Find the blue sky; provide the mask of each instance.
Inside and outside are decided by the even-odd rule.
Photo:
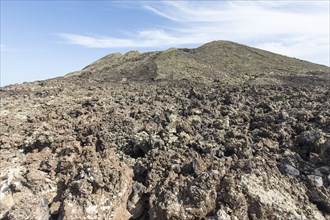
[[[63,75],[70,72],[81,69],[96,60],[110,53],[120,52],[124,53],[131,50],[148,51],[160,50],[172,47],[196,47],[213,40],[229,40],[255,47],[329,66],[330,35],[329,30],[329,0],[317,1],[286,1],[282,0],[272,1],[145,1],[48,1],[23,1],[1,0],[1,86],[16,83],[46,79]]]

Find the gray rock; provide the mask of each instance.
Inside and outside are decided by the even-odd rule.
[[[136,219],[140,217],[143,213],[145,209],[145,202],[143,198],[143,194],[145,190],[145,186],[142,184],[136,181],[133,185],[133,190],[128,201],[128,202],[127,206],[128,210],[132,216],[131,218],[134,219]]]
[[[297,138],[297,143],[302,149],[303,150],[309,152],[318,152],[320,151],[319,147],[326,142],[326,138],[325,140],[324,135],[321,131],[314,130],[312,131],[305,131],[300,134]]]
[[[181,166],[178,164],[173,164],[172,163],[171,168],[174,172],[179,173],[181,172]]]
[[[324,187],[310,187],[307,193],[309,200],[320,205],[325,212],[330,213],[330,194],[328,190]]]
[[[323,181],[321,176],[311,175],[307,175],[308,178],[310,182],[313,186],[319,187],[323,186]]]
[[[320,156],[321,158],[325,164],[329,164],[330,160],[330,140],[328,137],[328,140],[320,146]]]
[[[323,167],[318,167],[318,168],[314,170],[314,173],[319,176],[321,176],[323,174],[327,175],[330,174],[330,167],[326,166],[321,166]]]
[[[201,172],[201,169],[200,164],[197,159],[194,159],[191,163],[192,168],[194,173],[198,176]]]
[[[319,167],[318,170],[320,170],[320,172],[328,174],[330,174],[330,167],[328,166],[321,166],[323,167]]]
[[[292,166],[287,164],[285,164],[284,167],[285,172],[291,175],[295,176],[299,176],[300,174],[299,170]]]

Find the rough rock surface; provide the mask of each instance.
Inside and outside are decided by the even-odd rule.
[[[220,62],[228,62],[231,50],[243,57],[239,52],[239,45],[217,42],[192,51],[184,49],[175,49],[157,53],[153,60],[149,60],[150,54],[130,53],[126,55],[112,55],[107,57],[109,64],[102,60],[79,72],[62,78],[10,86],[1,88],[0,131],[1,164],[0,181],[0,219],[161,219],[330,219],[330,111],[329,68],[301,61],[294,61],[277,55],[269,67],[275,69],[278,60],[283,59],[282,74],[256,75],[252,81],[250,72],[262,70],[257,61],[249,58],[254,67],[249,67],[245,73],[243,64],[227,71],[231,78],[226,81],[222,69],[207,76],[201,74],[202,80],[198,80],[193,69],[203,65],[203,70],[220,68],[218,63],[212,66],[210,61],[201,62],[203,54],[228,52]],[[174,53],[178,66],[169,70],[173,77],[166,76],[165,64],[173,61],[169,53]],[[184,80],[173,72],[176,68],[181,75],[184,68],[194,73]],[[267,52],[248,49],[262,55]],[[124,62],[137,64],[124,66]],[[126,73],[119,78],[120,71]],[[299,64],[289,66],[293,61]],[[120,59],[112,63],[110,59]],[[232,73],[238,71],[237,78]],[[272,57],[266,57],[263,63]],[[137,75],[129,77],[132,72]]]

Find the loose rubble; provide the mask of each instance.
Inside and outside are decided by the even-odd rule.
[[[209,220],[224,219],[330,219],[330,95],[329,85],[284,84],[246,83],[238,85],[225,85],[218,81],[203,83],[194,81],[158,80],[135,81],[130,79],[118,82],[105,81],[96,82],[80,75],[40,82],[8,86],[0,89],[1,100],[0,121],[1,128],[0,148],[1,176],[0,219],[68,219],[205,219]]]

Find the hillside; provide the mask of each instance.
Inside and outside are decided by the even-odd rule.
[[[142,53],[111,54],[89,65],[82,70],[53,79],[0,88],[1,101],[0,118],[0,187],[0,219],[39,219],[43,220],[100,219],[204,219],[208,220],[251,219],[330,219],[330,68],[234,43],[225,41],[215,41],[194,49],[180,49],[172,48],[165,51]]]
[[[313,78],[322,82],[325,78],[325,76],[328,83],[329,77],[325,74],[319,79],[319,73],[328,73],[330,68],[323,66],[292,58],[287,57],[262,50],[227,41],[215,41],[204,45],[196,49],[179,49],[173,48],[159,52],[140,53],[136,51],[132,51],[125,54],[111,54],[95,62],[75,74],[86,74],[91,73],[93,78],[104,81],[119,81],[124,78],[128,80],[180,80],[184,79],[208,83],[215,81],[232,84],[239,84],[247,82],[268,83],[282,83],[287,81],[285,77],[289,76],[300,77],[307,80]]]

